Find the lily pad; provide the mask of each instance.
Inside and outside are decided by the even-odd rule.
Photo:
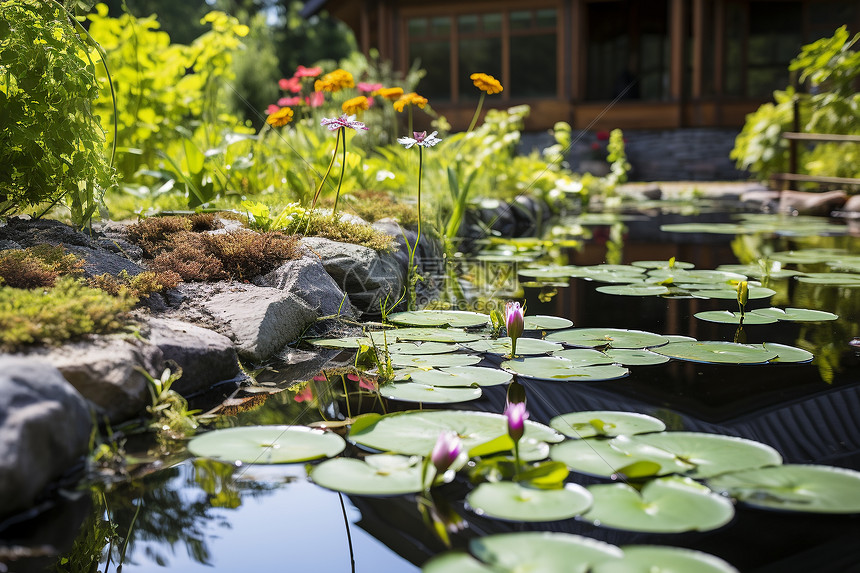
[[[738,312],[734,312],[726,310],[720,311],[705,311],[694,314],[695,318],[709,322],[728,324],[741,324],[741,314]],[[776,323],[778,319],[757,314],[753,311],[748,311],[743,317],[743,325],[755,325]]]
[[[666,286],[637,284],[629,284],[627,285],[614,285],[597,287],[596,290],[604,294],[627,296],[657,296],[669,294],[669,290]]]
[[[367,455],[364,460],[342,457],[325,461],[313,467],[309,473],[310,479],[320,486],[352,495],[368,495],[372,496],[391,495],[399,495],[418,492],[423,489],[422,471],[423,459],[419,456],[406,456],[387,454]]]
[[[594,566],[591,573],[738,573],[738,570],[727,562],[713,555],[691,549],[668,546],[644,545],[626,545],[621,547],[624,554],[622,559],[602,562]]]
[[[456,344],[441,342],[425,342],[421,343],[411,342],[396,342],[388,345],[387,349],[391,354],[412,355],[421,355],[442,354],[454,352],[459,349]]]
[[[652,349],[654,352],[677,359],[695,362],[721,364],[763,364],[777,357],[778,352],[761,346],[740,344],[731,342],[717,341],[704,341],[688,342],[682,341],[669,343],[664,346]]]
[[[574,484],[566,484],[562,489],[540,489],[513,482],[502,481],[481,484],[467,495],[466,501],[476,513],[500,519],[531,522],[542,522],[568,519],[584,513],[591,505],[591,495],[584,487]]]
[[[419,310],[394,313],[386,317],[389,322],[406,326],[422,326],[467,328],[484,326],[489,322],[489,318],[486,314],[465,311],[443,310]]]
[[[455,431],[461,440],[466,451],[503,437],[512,444],[507,434],[507,419],[504,415],[485,412],[446,410],[429,410],[400,412],[369,418],[368,423],[352,426],[347,439],[357,444],[373,449],[411,455],[429,455],[433,448],[440,433],[446,431]],[[523,440],[553,443],[563,440],[563,436],[547,426],[527,420]]]
[[[661,420],[644,414],[618,411],[581,411],[556,416],[550,420],[550,426],[568,437],[580,439],[596,436],[617,436],[622,434],[629,435],[652,432],[659,432],[665,430],[665,425]]]
[[[669,358],[646,349],[620,349],[610,348],[605,351],[606,355],[615,362],[624,366],[641,366],[662,364],[668,362]]]
[[[540,339],[534,338],[518,338],[517,345],[517,355],[535,355],[546,354],[563,348],[561,344]],[[511,353],[511,337],[504,337],[493,340],[487,339],[463,344],[466,347],[475,352],[509,356]]]
[[[860,472],[847,469],[820,465],[787,464],[780,466],[751,470],[724,475],[708,480],[708,485],[716,491],[722,492],[735,498],[739,501],[759,508],[818,513],[860,513]]]
[[[524,358],[504,361],[500,366],[509,372],[532,379],[552,381],[577,381],[581,382],[613,380],[627,376],[629,372],[626,368],[615,365],[577,366],[571,361],[563,358],[552,356],[554,357],[540,357]]]
[[[801,348],[775,343],[767,342],[762,345],[768,350],[777,352],[778,356],[770,362],[777,363],[807,363],[812,361],[815,355]]]
[[[545,339],[563,343],[573,346],[589,348],[603,347],[637,349],[649,347],[660,346],[669,342],[664,336],[644,331],[607,328],[577,328],[550,333]]]
[[[689,478],[673,476],[655,479],[645,484],[640,491],[624,483],[588,486],[595,500],[592,507],[582,518],[601,526],[632,531],[662,533],[676,533],[688,531],[710,531],[726,525],[734,517],[734,509],[731,501]]]
[[[860,287],[860,274],[852,273],[807,273],[806,275],[796,277],[797,281],[810,284],[829,286],[856,287]]]
[[[469,342],[481,339],[483,335],[473,332],[467,332],[462,330],[450,328],[430,328],[406,327],[404,328],[391,329],[384,331],[375,331],[369,334],[377,345],[389,344],[404,341],[449,342],[456,342],[458,343]]]
[[[276,464],[301,462],[338,455],[347,445],[339,435],[302,426],[275,425],[277,426],[249,426],[215,430],[198,435],[191,440],[188,445],[189,452],[198,457],[206,457],[229,462],[238,462],[257,464]]]
[[[636,261],[631,263],[631,265],[648,269],[681,269],[685,270],[694,268],[696,266],[692,263],[679,261],[674,261],[671,267],[668,260],[653,260],[649,261]]]
[[[566,533],[546,532],[523,532],[502,534],[473,538],[469,545],[471,553],[481,561],[493,565],[491,571],[517,571],[539,573],[563,572],[568,573],[585,573],[591,570],[594,564],[621,557],[622,552],[617,546],[585,537]]]
[[[690,293],[694,296],[701,298],[728,300],[736,300],[738,295],[737,289],[733,287],[719,289],[705,289],[691,290]],[[769,298],[776,294],[776,291],[763,287],[750,286],[748,290],[749,294],[749,300],[755,300]]]
[[[468,354],[452,354],[413,355],[391,354],[391,361],[394,366],[403,367],[431,368],[436,367],[471,366],[477,364],[482,360],[481,356]]]
[[[586,438],[579,440],[570,440],[550,447],[550,459],[564,463],[572,470],[583,474],[601,477],[610,477],[616,474],[623,474],[629,478],[637,478],[688,472],[695,468],[694,464],[685,462],[670,452],[636,440],[637,436],[619,435],[611,439]]]
[[[618,362],[607,355],[609,354],[589,348],[574,348],[572,349],[560,350],[553,353],[553,356],[564,358],[573,362],[573,366],[589,366],[614,364]]]
[[[481,386],[493,386],[505,384],[512,380],[512,374],[498,369],[473,366],[460,366],[439,369],[414,371],[411,375],[411,380],[418,383],[444,387],[470,386],[474,384]]]
[[[325,348],[333,348],[358,349],[361,344],[370,344],[369,338],[357,336],[350,336],[352,337],[332,338],[321,338],[308,340],[311,344]]]
[[[524,330],[556,330],[568,328],[573,326],[573,322],[568,319],[560,317],[543,315],[536,315],[532,316],[524,316]]]
[[[749,312],[753,314],[772,318],[780,321],[797,322],[818,322],[829,321],[839,319],[836,314],[818,310],[791,308],[782,309],[776,308],[768,308],[766,309],[756,309]]]
[[[396,400],[430,404],[455,403],[464,402],[480,398],[482,394],[480,387],[446,387],[413,382],[398,382],[381,386],[378,391],[383,397]]]
[[[725,234],[735,235],[748,233],[749,229],[743,225],[728,223],[680,223],[678,224],[671,224],[661,225],[660,230],[664,232],[677,233],[702,233]]]

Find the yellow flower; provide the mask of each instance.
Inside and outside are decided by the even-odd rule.
[[[492,76],[482,73],[473,73],[470,77],[476,87],[488,94],[494,94],[503,91],[503,87],[499,81]]]
[[[394,101],[400,98],[404,93],[403,89],[399,87],[392,87],[390,88],[382,88],[376,91],[373,95],[377,95],[391,101]]]
[[[345,101],[342,105],[342,109],[344,113],[352,115],[369,108],[369,102],[366,96],[358,96]]]
[[[342,69],[338,69],[323,76],[322,78],[315,81],[314,86],[315,91],[337,92],[346,88],[351,88],[355,86],[354,79],[352,74]]]
[[[290,107],[282,107],[268,116],[266,122],[273,127],[281,127],[286,125],[292,121],[294,113]]]
[[[402,95],[393,105],[395,110],[399,112],[403,111],[406,105],[415,105],[421,109],[423,109],[428,102],[427,98],[421,96],[414,92]]]

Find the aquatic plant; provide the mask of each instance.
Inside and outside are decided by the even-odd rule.
[[[435,470],[435,476],[441,476],[450,468],[460,455],[463,448],[462,443],[456,432],[450,431],[444,431],[440,433],[431,453],[429,459]],[[428,488],[432,483],[432,478],[427,486]]]
[[[511,358],[516,358],[516,353],[517,341],[523,332],[524,326],[524,309],[520,306],[519,302],[513,301],[508,301],[505,306],[505,323],[507,335],[511,340]]]
[[[515,466],[514,470],[515,474],[514,480],[518,477],[520,465],[519,444],[525,430],[524,425],[529,416],[524,402],[508,402],[504,413],[507,421],[508,434],[514,443]]]

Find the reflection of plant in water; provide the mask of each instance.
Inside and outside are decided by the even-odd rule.
[[[235,482],[233,474],[235,467],[229,464],[212,459],[202,458],[197,458],[192,461],[194,481],[208,496],[209,503],[214,507],[233,509],[241,506],[241,496]]]
[[[820,375],[825,382],[832,383],[836,374],[841,370],[841,358],[850,348],[847,343],[860,334],[857,318],[860,313],[860,301],[856,295],[856,289],[830,286],[810,285],[806,283],[799,283],[794,291],[793,306],[804,308],[825,308],[838,315],[838,319],[830,322],[805,324],[801,327],[797,343],[798,346],[812,352],[815,356],[813,363],[818,367]]]

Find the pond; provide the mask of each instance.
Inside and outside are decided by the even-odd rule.
[[[585,382],[517,375],[525,391],[530,421],[545,424],[569,412],[635,412],[658,420],[670,431],[732,436],[765,444],[788,464],[814,464],[860,471],[860,354],[853,345],[860,308],[860,278],[855,278],[860,242],[838,222],[809,219],[746,218],[738,227],[664,227],[689,221],[734,225],[737,221],[725,213],[707,213],[694,217],[652,212],[650,217],[609,217],[568,221],[541,248],[544,262],[515,262],[518,273],[510,273],[511,261],[530,258],[535,246],[499,241],[475,259],[463,260],[458,274],[478,278],[483,291],[477,302],[517,297],[526,303],[527,315],[569,318],[577,329],[621,329],[713,341],[805,349],[813,359],[739,365],[673,358],[646,365],[631,359],[624,376]],[[692,525],[669,531],[628,528],[578,516],[533,522],[489,517],[495,511],[475,512],[465,498],[474,490],[463,467],[450,483],[433,488],[433,510],[422,515],[414,495],[365,496],[340,493],[313,483],[304,464],[233,464],[191,455],[175,446],[155,460],[129,465],[130,473],[84,489],[33,520],[17,525],[6,540],[45,550],[15,562],[9,571],[220,571],[255,570],[394,572],[416,571],[447,548],[427,524],[427,513],[455,511],[462,521],[449,531],[452,547],[467,551],[470,540],[501,533],[538,531],[571,533],[616,546],[655,545],[688,548],[713,555],[741,571],[848,571],[860,561],[858,508],[843,514],[834,509],[797,511],[812,499],[780,507],[779,495],[760,491],[733,505],[733,513],[713,527]],[[216,421],[217,428],[257,425],[308,424],[328,419],[336,433],[347,433],[336,421],[362,414],[436,408],[432,405],[378,397],[370,380],[347,373],[354,360],[355,350],[330,349],[324,375],[289,390],[295,368],[280,363],[259,374],[260,392]],[[804,273],[805,281],[772,266],[759,287],[750,274],[750,297],[745,312],[774,307],[825,311],[839,316],[836,320],[756,322],[750,317],[742,325],[704,320],[694,315],[709,311],[739,311],[736,298],[701,295],[707,288],[680,269],[687,262],[702,270],[761,260]],[[602,477],[589,470],[585,456],[611,456],[600,449],[606,440],[574,453],[566,483],[586,487],[637,483],[634,467]],[[623,278],[624,273],[657,273],[662,265],[674,277],[659,296],[640,296],[602,287],[640,284]],[[444,406],[449,409],[501,413],[505,410],[507,384],[487,384],[478,399]],[[572,340],[554,325],[526,331],[526,337]],[[479,355],[480,365],[497,370],[506,357],[492,349]],[[152,443],[125,443],[127,455],[145,458]],[[349,443],[343,456],[361,457],[369,448]],[[845,506],[858,505],[856,481]],[[578,248],[567,247],[562,237],[582,240]],[[842,281],[826,279],[823,273],[843,272]],[[352,399],[343,401],[340,394],[350,384]],[[625,267],[635,262],[644,263],[639,272]],[[766,287],[774,293],[760,298],[755,294]],[[467,571],[455,564],[443,570]],[[608,347],[584,344],[579,349]]]

